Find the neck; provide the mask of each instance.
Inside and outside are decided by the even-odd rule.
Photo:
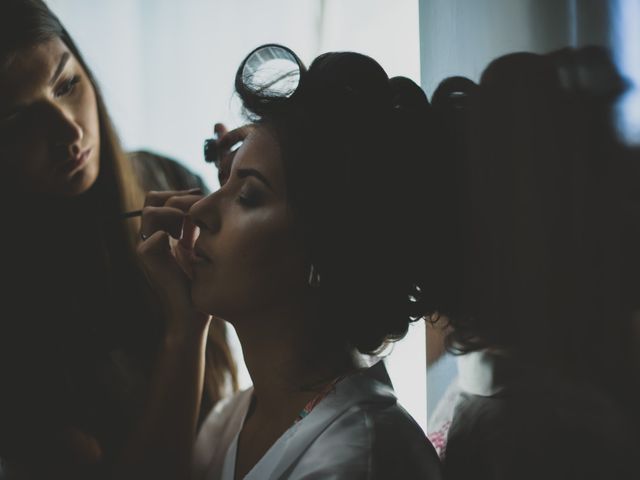
[[[327,343],[318,340],[318,336],[309,325],[318,325],[320,321],[303,308],[289,307],[268,313],[261,313],[258,318],[247,318],[233,322],[243,348],[244,358],[254,386],[256,413],[263,412],[267,415],[294,415],[326,385],[338,377],[358,367],[355,355],[346,348],[331,348]]]

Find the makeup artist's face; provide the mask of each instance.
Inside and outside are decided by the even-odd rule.
[[[302,247],[294,232],[292,213],[287,203],[284,169],[278,144],[268,127],[257,127],[246,139],[234,158],[228,181],[216,192],[196,203],[188,213],[200,228],[200,234],[195,246],[196,258],[193,271],[192,296],[195,306],[201,310],[232,322],[261,313],[277,311],[293,299],[304,298],[304,293],[308,287],[305,276],[306,267]]]
[[[10,62],[0,70],[0,160],[6,176],[19,191],[60,196],[74,196],[87,191],[93,184],[98,176],[100,143],[98,118],[95,92],[84,70],[60,39],[55,39],[18,51]]]

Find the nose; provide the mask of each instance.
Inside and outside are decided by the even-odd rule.
[[[81,151],[82,147],[81,143],[84,133],[83,129],[73,117],[72,114],[65,109],[57,105],[52,104],[49,111],[50,131],[54,145],[60,148],[64,148],[70,155],[78,155]]]
[[[210,233],[215,233],[219,231],[221,226],[220,201],[220,190],[219,190],[203,198],[190,207],[188,214],[192,222],[200,228],[201,232],[206,231]]]

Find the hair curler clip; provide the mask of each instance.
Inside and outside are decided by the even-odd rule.
[[[204,144],[204,158],[206,163],[212,163],[217,166],[219,162],[219,153],[218,142],[219,138],[217,133],[214,133],[213,138],[205,139]]]

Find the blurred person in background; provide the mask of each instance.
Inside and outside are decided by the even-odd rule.
[[[450,348],[459,354],[459,376],[437,409],[430,435],[437,441],[448,479],[610,479],[637,478],[638,472],[633,460],[638,451],[638,336],[634,336],[632,315],[638,306],[638,247],[640,219],[638,215],[638,172],[617,140],[612,121],[612,106],[626,87],[606,51],[596,46],[576,50],[564,49],[545,55],[516,52],[493,61],[484,72],[479,85],[457,76],[443,81],[434,94],[433,106],[448,129],[458,159],[456,163],[457,242],[458,262],[454,267],[459,279],[452,302],[439,309],[450,332]]]

